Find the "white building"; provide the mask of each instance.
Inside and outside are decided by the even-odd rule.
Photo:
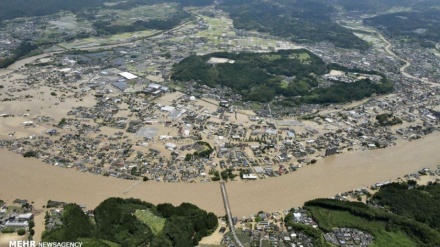
[[[122,72],[117,74],[127,79],[128,80],[130,80],[138,78],[137,76],[128,72]]]

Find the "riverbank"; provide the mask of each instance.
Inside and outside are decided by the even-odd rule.
[[[260,210],[269,211],[275,211],[301,205],[307,200],[322,197],[330,197],[338,193],[362,187],[368,187],[377,182],[392,180],[426,167],[434,169],[440,161],[440,151],[439,132],[435,132],[419,140],[405,143],[390,148],[368,151],[359,151],[333,156],[320,160],[314,165],[310,165],[294,173],[279,177],[255,181],[236,181],[227,183],[229,199],[233,215],[242,216],[252,214]],[[132,181],[100,176],[57,167],[45,164],[36,159],[26,159],[18,155],[5,150],[0,150],[1,159],[0,166],[0,198],[11,202],[17,198],[27,199],[35,202],[35,208],[41,208],[49,200],[55,200],[83,204],[92,209],[105,199],[112,196],[125,197],[133,197],[154,203],[169,202],[175,204],[179,204],[183,202],[191,202],[206,210],[211,211],[219,215],[224,215],[224,208],[218,183],[168,183],[148,181],[139,183],[126,194],[123,193],[137,181]]]

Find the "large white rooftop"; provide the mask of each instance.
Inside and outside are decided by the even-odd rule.
[[[128,72],[122,72],[117,74],[129,80],[137,78],[137,76]]]

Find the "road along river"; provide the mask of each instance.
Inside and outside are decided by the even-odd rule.
[[[438,83],[432,82],[428,80],[419,78],[414,76],[410,74],[405,71],[411,64],[410,62],[400,57],[392,51],[392,44],[387,40],[385,38],[382,34],[378,32],[378,34],[379,38],[387,44],[385,47],[385,50],[388,54],[397,59],[400,61],[404,62],[405,64],[399,69],[402,75],[406,77],[411,79],[418,80],[436,87],[440,86],[440,84]]]

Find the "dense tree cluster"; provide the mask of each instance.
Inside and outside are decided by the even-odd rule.
[[[94,211],[96,224],[97,234],[99,238],[118,243],[125,246],[134,246],[147,245],[151,240],[153,236],[150,228],[138,220],[133,214],[138,209],[148,209],[154,207],[152,204],[146,203],[139,200],[133,199],[110,198],[101,203]]]
[[[201,239],[214,231],[218,224],[217,216],[200,209],[196,206],[188,203],[184,203],[177,207],[170,204],[159,204],[157,207],[152,204],[136,199],[109,198],[101,203],[94,211],[94,218],[90,219],[77,204],[69,204],[65,206],[62,216],[62,227],[56,230],[45,232],[43,235],[43,241],[55,242],[76,241],[84,241],[86,246],[112,246],[107,243],[116,243],[122,246],[132,247],[139,246],[196,246]],[[158,217],[162,217],[166,219],[164,227],[162,231],[155,235],[149,226],[138,219],[134,214],[138,210],[148,210]]]
[[[11,56],[7,58],[0,58],[0,68],[5,68],[10,65],[12,64],[20,58],[26,55],[32,51],[38,48],[37,46],[32,44],[28,42],[22,42],[19,47],[18,47],[12,52],[12,56]]]
[[[315,55],[305,50],[285,50],[266,54],[250,53],[244,53],[236,54],[220,52],[202,56],[191,56],[183,60],[178,64],[174,66],[172,78],[175,80],[184,81],[195,80],[211,87],[219,85],[229,87],[242,94],[247,100],[260,101],[266,102],[272,100],[275,94],[281,94],[287,96],[294,96],[303,94],[313,87],[318,85],[313,75],[319,75],[324,73],[326,69],[324,62]],[[234,60],[234,63],[210,64],[207,62],[211,57],[218,58],[223,58]],[[285,80],[291,80],[283,82],[283,76]]]
[[[384,113],[376,116],[376,120],[377,120],[379,125],[384,126],[390,126],[400,124],[402,124],[402,120],[399,118],[390,113]]]
[[[384,12],[388,11],[393,8],[411,8],[415,10],[431,10],[439,6],[440,2],[437,0],[365,0],[361,1],[345,0],[332,0],[336,5],[340,6],[347,11],[362,12],[372,12],[370,13]]]
[[[283,37],[290,38],[296,42],[320,42],[325,41],[334,43],[336,46],[345,48],[366,49],[369,47],[367,43],[356,36],[349,30],[341,26],[332,20],[331,15],[336,11],[331,5],[324,1],[320,0],[280,0],[274,1],[252,0],[224,0],[220,7],[229,13],[234,22],[234,27],[242,29],[253,30],[264,32]]]
[[[64,209],[61,219],[63,224],[63,227],[53,231],[49,232],[44,232],[42,237],[44,241],[53,242],[60,242],[64,241],[71,242],[76,240],[81,237],[91,237],[94,232],[94,228],[89,219],[78,205],[74,204],[67,204]]]
[[[343,0],[335,0],[335,3],[341,6],[346,10],[348,11],[367,12],[374,12],[388,10],[394,7],[408,7],[412,5],[412,4],[417,1],[409,0],[365,0],[361,1]]]
[[[129,9],[143,5],[149,5],[173,2],[177,3],[184,7],[187,6],[204,6],[212,4],[214,0],[176,0],[172,1],[162,0],[129,0],[125,1],[113,0],[16,0],[12,1],[0,1],[0,21],[12,19],[19,17],[36,16],[51,15],[63,10],[66,10],[79,13],[84,10],[89,8],[102,7],[116,9]],[[104,3],[109,3],[112,2],[116,4],[109,6],[105,6]]]
[[[403,232],[418,244],[417,246],[440,246],[440,232],[425,224],[425,222],[417,221],[406,215],[400,215],[387,212],[382,209],[371,207],[359,202],[340,201],[329,199],[314,199],[316,200],[309,201],[304,204],[305,208],[309,208],[311,209],[315,207],[333,210],[348,212],[352,215],[358,217],[371,221],[376,221],[386,223],[386,231],[392,231],[390,232],[401,231]],[[320,226],[326,225],[325,222],[318,222],[324,219],[320,217],[314,218]],[[401,203],[405,204],[409,202],[402,200],[396,203]],[[438,209],[438,204],[432,205],[433,209]],[[413,213],[412,209],[408,207],[408,211]],[[330,231],[331,229],[324,228],[325,231]],[[409,198],[408,200],[415,199],[413,198]],[[358,227],[362,229],[362,225]]]
[[[15,18],[19,17],[30,16],[38,16],[54,14],[61,10],[69,10],[74,12],[79,11],[85,8],[102,6],[104,2],[114,2],[117,0],[49,0],[15,0],[13,1],[0,1],[0,20],[6,20]]]
[[[216,215],[212,213],[208,213],[205,211],[200,209],[196,206],[188,203],[182,203],[180,206],[176,207],[168,203],[157,205],[157,210],[163,217],[167,219],[163,232],[163,237],[170,240],[173,246],[192,246],[197,245],[200,240],[205,236],[212,233],[216,229],[218,222]]]
[[[440,10],[435,9],[433,10],[406,12],[402,12],[380,15],[364,20],[366,24],[377,27],[385,32],[385,34],[389,35],[395,38],[401,38],[419,43],[424,46],[431,47],[435,47],[436,43],[440,42]]]
[[[179,5],[183,7],[192,6],[204,6],[213,4],[213,0],[176,0],[172,1],[166,0],[129,0],[125,1],[121,1],[116,4],[112,6],[107,7],[113,9],[121,9],[125,10],[134,8],[143,5],[150,5],[167,3],[174,2],[178,3]]]
[[[32,150],[28,150],[30,151],[25,151],[27,152],[23,153],[23,157],[28,158],[33,157],[37,157],[38,153],[39,152]]]
[[[389,80],[384,79],[379,83],[375,83],[368,79],[364,79],[352,83],[334,82],[330,87],[326,88],[317,88],[312,91],[307,95],[301,98],[300,102],[317,104],[334,103],[340,103],[352,101],[361,100],[374,94],[383,94],[391,92],[393,89],[393,85]]]
[[[412,187],[405,183],[400,184],[394,183],[382,187],[373,197],[373,201],[388,208],[396,214],[411,218],[417,221],[425,223],[434,228],[440,231],[440,183],[435,183],[425,186],[421,186],[414,188],[408,189]]]
[[[222,52],[214,53],[203,56],[189,56],[173,67],[172,79],[180,81],[196,81],[209,87],[222,86],[230,87],[237,93],[241,94],[245,100],[263,102],[269,102],[277,95],[282,95],[287,97],[302,96],[301,98],[289,98],[282,103],[295,105],[303,103],[319,104],[324,103],[337,103],[363,99],[374,94],[383,94],[392,91],[393,85],[382,75],[383,79],[380,83],[372,82],[368,78],[351,83],[336,82],[328,88],[318,88],[318,76],[322,75],[332,69],[350,70],[338,65],[332,64],[326,65],[319,57],[308,51],[302,50],[285,50],[268,53],[243,53],[235,54]],[[227,63],[211,64],[207,62],[212,58],[224,58],[235,61],[233,63]],[[367,72],[359,70],[351,69],[353,71],[371,74],[381,74],[374,72]]]
[[[102,35],[113,34],[128,32],[134,32],[141,31],[149,29],[166,30],[170,29],[178,25],[184,20],[189,18],[190,14],[182,10],[179,10],[173,15],[166,19],[167,20],[154,19],[147,21],[138,20],[130,24],[124,25],[115,25],[108,21],[97,21],[92,24],[96,29],[98,34]]]

